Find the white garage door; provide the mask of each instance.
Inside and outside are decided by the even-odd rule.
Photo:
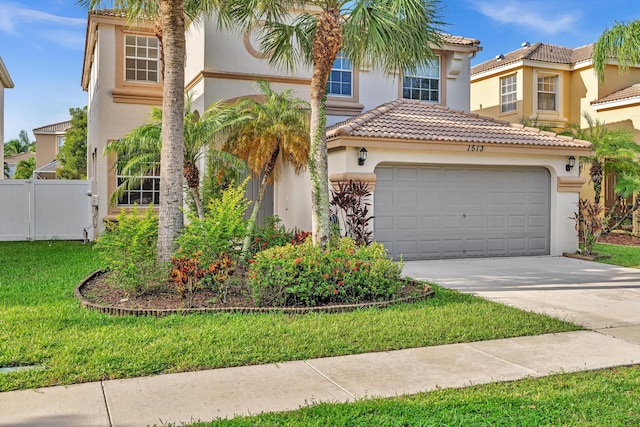
[[[374,198],[374,232],[376,240],[383,243],[392,257],[398,259],[401,254],[405,260],[423,259],[506,256],[547,255],[550,250],[550,173],[543,167],[485,167],[405,165],[383,165],[376,168],[377,179]]]

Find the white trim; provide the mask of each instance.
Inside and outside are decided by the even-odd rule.
[[[609,109],[637,104],[640,103],[640,96],[635,96],[633,97],[627,98],[619,100],[597,103],[591,104],[592,110],[597,111],[605,109]]]
[[[551,73],[544,70],[540,72],[538,69],[533,69],[532,93],[533,109],[531,118],[534,119],[536,118],[541,121],[567,121],[562,115],[563,107],[563,91],[564,81],[562,73]],[[540,110],[538,107],[538,81],[539,75],[552,76],[556,76],[556,110]]]
[[[2,84],[4,88],[14,88],[14,83],[11,78],[1,57],[0,58],[0,81]]]

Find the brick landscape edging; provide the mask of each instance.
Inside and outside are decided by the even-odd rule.
[[[97,304],[86,299],[82,293],[87,284],[96,277],[104,273],[101,269],[92,273],[80,282],[74,289],[74,294],[83,307],[103,313],[118,316],[151,316],[160,317],[173,314],[220,313],[261,313],[278,312],[286,314],[301,314],[314,312],[327,313],[349,312],[361,308],[369,308],[373,307],[382,308],[401,303],[411,303],[425,299],[434,295],[434,289],[428,286],[428,290],[420,295],[395,299],[388,301],[353,304],[349,304],[313,307],[215,307],[193,308],[161,309],[139,309],[119,307]],[[423,283],[405,278],[406,283]]]

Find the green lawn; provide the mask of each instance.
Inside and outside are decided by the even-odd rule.
[[[291,315],[277,314],[216,314],[183,316],[177,315],[160,318],[113,317],[81,308],[73,296],[73,289],[81,279],[101,266],[91,246],[73,242],[52,241],[48,242],[0,242],[0,368],[36,364],[46,369],[4,373],[0,373],[0,391],[183,371],[293,360],[527,335],[576,330],[580,327],[548,317],[530,313],[437,287],[436,297],[422,302],[383,309],[367,309],[350,313]]]
[[[208,423],[195,423],[193,427],[244,426],[386,426],[557,426],[640,426],[640,365],[599,371],[560,375],[470,387],[462,389],[450,389],[388,399],[363,400],[350,404],[319,404],[292,412],[264,414],[254,417],[245,417]]]
[[[606,254],[611,255],[611,258],[601,260],[598,262],[627,267],[640,268],[640,247],[634,246],[626,246],[606,244],[597,244],[594,248],[594,252],[601,254]]]

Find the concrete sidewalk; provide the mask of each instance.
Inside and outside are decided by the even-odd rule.
[[[605,368],[640,363],[640,325],[599,331],[583,331],[441,346],[290,362],[99,382],[60,387],[0,393],[0,426],[142,426],[172,422],[176,423],[263,412],[294,409],[316,402],[347,402],[362,398],[378,396],[386,397],[444,388],[543,376],[553,373]]]
[[[572,260],[543,257],[535,259],[516,258],[506,259],[411,262],[406,264],[405,273],[414,277],[429,278],[446,286],[457,287],[517,306],[523,306],[583,324],[592,330],[374,353],[147,377],[0,393],[0,426],[142,426],[172,422],[179,423],[245,414],[294,409],[316,402],[347,402],[374,396],[390,397],[403,394],[548,375],[553,373],[605,368],[640,363],[640,270],[624,269],[593,263],[578,264]]]

